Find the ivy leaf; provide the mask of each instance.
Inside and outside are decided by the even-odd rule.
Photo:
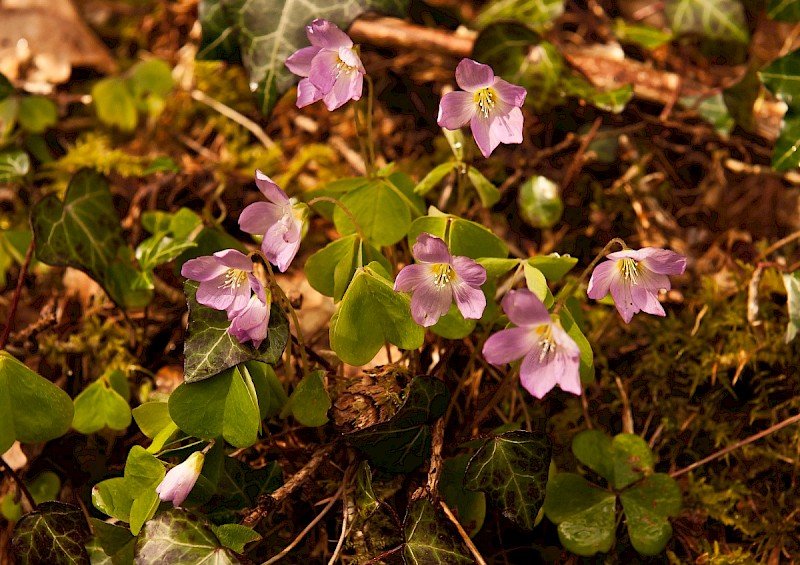
[[[245,2],[238,0],[205,0],[203,4],[201,23],[203,30],[202,48],[197,58],[221,58],[235,62],[241,58],[249,75],[251,88],[258,91],[261,112],[266,116],[270,114],[278,99],[298,80],[284,65],[285,59],[299,49],[309,45],[304,28],[314,17],[329,20],[345,30],[354,19],[366,11],[371,10],[399,16],[406,15],[407,0],[287,0],[277,3],[272,0],[252,0]],[[238,54],[233,44],[232,37],[238,44]]]
[[[331,406],[331,400],[325,387],[324,378],[325,372],[321,370],[316,370],[303,377],[300,381],[290,397],[283,412],[291,412],[294,417],[300,424],[310,427],[319,427],[328,422],[327,413]]]
[[[761,80],[766,87],[790,106],[794,103],[795,96],[800,95],[800,50],[796,50],[773,61],[758,73]]]
[[[470,536],[474,536],[481,528],[484,522],[486,511],[486,497],[484,493],[464,489],[465,476],[470,457],[467,453],[444,460],[440,480],[438,486],[439,493],[448,505],[448,506],[457,511],[459,521],[465,530]]]
[[[490,230],[483,225],[451,215],[432,215],[421,217],[414,221],[410,228],[408,235],[408,243],[411,248],[420,234],[427,233],[443,239],[449,223],[449,240],[450,250],[453,255],[469,257],[475,259],[489,257],[506,258],[508,254],[508,248],[504,242]],[[434,211],[439,212],[434,207]]]
[[[89,557],[83,544],[91,534],[81,509],[70,504],[52,501],[40,504],[35,511],[23,516],[15,527],[10,549],[21,563],[45,563],[55,565],[90,565]]]
[[[126,527],[111,524],[95,518],[90,519],[95,536],[86,547],[93,565],[122,565],[133,564],[133,549],[135,542],[135,538]]]
[[[221,476],[219,480],[216,493],[204,506],[207,516],[216,523],[226,523],[237,519],[238,514],[242,508],[255,506],[260,496],[272,493],[283,484],[282,472],[279,464],[274,461],[258,469],[254,469],[245,463],[235,458],[226,457],[223,463]]]
[[[365,519],[372,515],[380,506],[380,502],[375,493],[372,484],[372,473],[369,463],[365,460],[359,464],[355,478],[355,504],[361,518]]]
[[[662,552],[672,534],[672,528],[667,518],[678,515],[681,505],[681,492],[675,480],[666,474],[656,473],[647,477],[640,483],[622,492],[620,498],[626,517],[626,521],[631,542],[636,551],[644,555],[656,555]]]
[[[564,0],[494,0],[486,5],[477,18],[475,23],[478,28],[482,28],[493,22],[502,21],[521,21],[538,32],[543,32],[552,27],[554,21],[564,13]]]
[[[711,123],[716,131],[725,136],[729,135],[735,124],[734,120],[725,101],[723,94],[718,92],[712,96],[682,96],[679,100],[682,105],[694,111]]]
[[[185,281],[184,290],[189,310],[188,335],[185,341],[184,352],[185,382],[191,383],[207,379],[242,362],[253,360],[274,364],[279,360],[288,341],[289,332],[288,321],[280,308],[274,305],[271,310],[267,337],[257,350],[248,343],[243,344],[227,331],[231,324],[224,311],[217,310],[198,304],[196,300],[197,283],[193,281]]]
[[[790,107],[783,119],[779,136],[774,146],[771,166],[777,171],[785,171],[791,169],[800,165],[800,109],[796,110]]]
[[[744,7],[738,0],[668,0],[664,9],[674,34],[693,34],[700,35],[712,40],[735,41],[743,44],[749,42],[749,35]]]
[[[407,294],[395,292],[388,275],[377,262],[373,262],[365,267],[358,269],[330,322],[330,345],[342,361],[357,366],[365,364],[370,361],[386,342],[392,343],[402,349],[415,349],[421,346],[424,340],[424,329],[412,320],[410,310],[410,300]]]
[[[0,152],[0,182],[5,183],[15,182],[27,175],[30,170],[30,158],[27,152],[17,149],[11,149],[11,150]]]
[[[489,499],[505,516],[523,529],[532,530],[536,523],[537,514],[544,503],[552,445],[547,435],[541,432],[531,432],[516,430],[486,440],[470,461],[465,473],[464,482],[465,488],[475,491],[483,491]]]
[[[621,113],[625,108],[627,104],[633,96],[633,87],[629,84],[610,90],[600,90],[581,76],[577,75],[572,75],[565,78],[562,84],[565,93],[569,96],[577,97],[594,106],[602,110],[617,114]]]
[[[408,508],[403,524],[405,543],[403,554],[404,564],[409,565],[453,565],[474,563],[469,550],[454,526],[440,510],[429,500],[424,497],[411,503]]]
[[[166,512],[161,513],[154,519],[147,522],[136,543],[134,554],[137,563],[154,563],[167,561],[184,565],[196,565],[212,563],[216,565],[230,565],[243,563],[232,550],[225,548],[206,522],[203,521],[189,511],[179,508],[174,508]]]
[[[0,353],[0,452],[4,453],[17,441],[25,443],[35,443],[48,441],[64,435],[69,429],[74,413],[72,401],[67,393],[46,379],[38,375],[3,349]]]
[[[391,266],[387,260],[377,248],[365,242],[355,233],[335,240],[309,257],[305,265],[305,271],[310,285],[320,293],[334,298],[335,303],[340,301],[359,265],[359,258],[362,265],[376,260],[387,272],[391,271]]]
[[[110,375],[103,375],[80,393],[74,400],[74,415],[72,427],[80,433],[89,434],[99,431],[107,427],[112,430],[122,430],[127,429],[131,422],[131,409],[126,399],[112,385],[110,381]]]
[[[782,278],[787,292],[787,307],[790,319],[787,328],[785,339],[785,343],[789,343],[795,339],[800,328],[800,270],[795,272],[782,274]]]
[[[180,429],[189,435],[201,438],[211,438],[222,437],[237,448],[246,448],[256,443],[261,422],[258,402],[254,386],[248,374],[244,377],[237,367],[231,367],[211,378],[199,381],[182,383],[170,396],[169,401],[170,416]]]
[[[767,9],[767,14],[770,19],[781,21],[786,21],[793,22],[800,21],[800,5],[794,0],[770,0]]]
[[[615,541],[616,496],[612,493],[594,486],[581,476],[573,473],[559,473],[548,480],[544,510],[547,517],[558,526],[559,539],[566,549],[580,556],[592,556],[599,552],[608,552]]]
[[[404,403],[390,420],[344,435],[345,440],[365,453],[372,463],[379,469],[394,473],[407,473],[420,466],[428,455],[430,444],[430,424],[443,414],[449,401],[449,392],[443,381],[429,376],[418,376],[412,380]]]

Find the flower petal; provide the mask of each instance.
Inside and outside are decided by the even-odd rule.
[[[527,289],[509,291],[502,301],[502,306],[505,313],[514,324],[525,327],[536,326],[544,324],[552,324],[552,320],[548,311],[540,299]]]
[[[328,93],[323,96],[323,101],[330,112],[342,106],[350,100],[360,100],[363,88],[363,74],[355,70],[350,70],[341,74]]]
[[[486,282],[487,276],[485,268],[474,260],[470,258],[462,256],[456,256],[452,258],[451,264],[458,277],[466,283],[473,286],[481,286]]]
[[[258,348],[266,337],[268,330],[268,325],[270,314],[269,307],[265,304],[256,296],[252,295],[247,305],[233,320],[227,332],[236,337],[240,343],[244,343],[248,341],[252,341],[253,347]]]
[[[557,362],[558,356],[553,356],[542,358],[538,347],[534,349],[524,358],[520,368],[520,380],[523,387],[531,394],[538,399],[542,398],[558,383],[560,366]]]
[[[345,33],[335,24],[327,20],[321,19],[314,19],[310,25],[306,26],[306,30],[307,36],[312,45],[328,49],[337,49],[340,47],[352,47],[353,43],[349,36]]]
[[[511,144],[521,143],[523,139],[523,124],[524,120],[520,108],[516,107],[507,108],[507,104],[502,102],[498,102],[497,106],[493,109],[488,118],[492,139],[497,139],[500,143]]]
[[[313,85],[309,79],[305,78],[299,82],[297,89],[298,96],[296,104],[298,108],[302,108],[315,102],[322,99],[323,94],[318,88]]]
[[[269,177],[259,170],[256,170],[255,181],[257,186],[264,196],[272,203],[282,206],[289,204],[289,199],[286,193]]]
[[[609,292],[611,284],[620,276],[617,260],[608,260],[597,265],[593,271],[589,281],[587,292],[588,297],[595,300],[599,300],[605,297]]]
[[[330,92],[337,80],[337,76],[341,73],[341,69],[336,66],[340,63],[338,51],[322,50],[312,61],[308,79],[325,95]]]
[[[223,274],[218,277],[209,281],[201,282],[198,286],[196,294],[196,299],[199,304],[218,310],[227,310],[233,302],[235,298],[235,290],[225,287],[226,275]],[[249,287],[247,291],[249,295]]]
[[[452,293],[458,308],[462,315],[466,319],[480,319],[486,306],[486,298],[480,288],[470,285],[458,277],[451,283]]]
[[[204,457],[203,453],[199,451],[195,451],[183,462],[169,470],[166,474],[164,478],[155,490],[159,497],[163,501],[172,501],[173,506],[180,506],[185,500],[194,486],[200,474],[204,461]]]
[[[285,272],[298,251],[301,242],[299,236],[293,241],[286,241],[285,237],[287,230],[292,226],[288,226],[282,221],[275,224],[268,229],[264,236],[261,247],[262,251],[268,260],[277,266],[281,272]]]
[[[520,86],[512,84],[498,77],[495,77],[492,87],[497,93],[501,101],[516,107],[521,107],[523,104],[527,93],[526,89]]]
[[[419,286],[425,284],[433,284],[433,275],[430,265],[415,264],[405,266],[398,274],[394,286],[394,291],[407,292],[413,292]]]
[[[264,235],[270,227],[279,222],[283,216],[283,211],[281,206],[267,202],[256,202],[246,207],[239,216],[239,226],[244,232],[257,235]]]
[[[294,74],[304,77],[308,77],[312,60],[319,52],[321,48],[316,46],[308,46],[300,49],[286,59],[285,64],[288,69]]]
[[[412,253],[416,260],[428,263],[436,263],[451,264],[452,257],[448,248],[444,241],[440,238],[427,233],[423,233],[418,236],[412,249]]]
[[[188,279],[200,282],[211,280],[226,272],[227,268],[219,263],[213,256],[204,256],[186,261],[181,268],[181,275]]]
[[[449,130],[455,130],[467,124],[477,112],[477,106],[472,93],[460,91],[446,93],[441,99],[438,113],[437,122],[439,126]]]
[[[252,272],[253,266],[253,261],[246,255],[235,249],[229,249],[213,253],[215,258],[216,257],[219,263],[227,267],[247,272],[248,273]]]
[[[625,322],[629,323],[634,314],[638,313],[640,310],[633,298],[631,288],[631,283],[622,277],[617,277],[612,280],[610,287],[611,294],[617,309]]]
[[[529,328],[519,327],[512,328],[501,330],[489,337],[484,344],[482,352],[485,359],[490,363],[494,365],[500,365],[513,362],[526,356],[537,345],[538,341],[537,337]]]
[[[662,306],[658,299],[658,290],[652,290],[641,284],[632,285],[631,292],[632,298],[638,309],[644,312],[662,317],[666,315]]]
[[[480,113],[476,112],[470,121],[470,125],[472,133],[477,145],[483,156],[488,158],[496,147],[499,145],[500,141],[491,126],[491,121],[489,117],[485,117]]]
[[[412,317],[416,323],[424,327],[428,327],[436,324],[440,317],[444,315],[448,312],[452,299],[452,293],[449,287],[440,287],[434,286],[432,279],[429,284],[423,284],[417,287],[414,292],[411,299],[411,309]]]
[[[652,248],[645,248],[640,250],[642,256],[641,263],[647,269],[655,273],[665,275],[677,275],[685,273],[686,263],[686,257],[671,250]]]
[[[470,92],[474,92],[477,90],[488,87],[492,85],[495,77],[493,71],[489,65],[479,63],[471,59],[465,58],[460,61],[456,68],[455,73],[456,82],[461,89]]]

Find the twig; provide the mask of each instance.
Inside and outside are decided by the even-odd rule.
[[[332,450],[339,442],[334,441],[316,451],[306,465],[302,468],[283,485],[271,494],[262,496],[259,499],[257,507],[248,512],[242,522],[246,526],[251,527],[257,523],[272,508],[284,500],[305,482],[320,466],[325,461]]]
[[[755,434],[721,450],[682,469],[670,473],[671,478],[677,477],[718,458],[723,456],[735,450],[792,424],[800,421],[800,413],[774,425],[767,429]]]
[[[192,98],[197,101],[207,105],[222,115],[230,119],[244,127],[248,130],[268,149],[272,149],[277,146],[258,124],[248,118],[232,108],[210,97],[200,90],[195,89],[190,92]]]
[[[432,495],[437,494],[438,484],[443,466],[442,453],[444,438],[444,418],[439,418],[435,423],[432,430],[431,459],[428,473],[427,484],[428,492]]]
[[[263,563],[262,565],[270,565],[278,561],[288,554],[291,550],[299,544],[302,540],[330,510],[340,497],[346,486],[346,482],[343,481],[336,493],[331,498],[327,505],[323,509],[298,535],[287,547],[277,554]]]
[[[791,242],[800,238],[800,231],[797,231],[779,240],[770,246],[759,255],[759,258],[765,258],[782,247]]]
[[[32,239],[23,262],[21,266],[14,294],[8,314],[5,327],[3,331],[2,337],[0,337],[0,350],[4,349],[7,344],[10,333],[11,326],[13,322],[19,302],[24,281],[32,256],[34,249],[34,240]]]
[[[388,557],[401,550],[405,547],[405,542],[389,550],[385,551],[364,563],[364,565],[372,565],[378,563]]]
[[[439,504],[447,517],[454,525],[473,556],[477,565],[487,565],[486,562],[460,523],[444,500],[439,500]]]
[[[619,376],[615,375],[615,381],[620,394],[622,405],[622,429],[624,433],[633,434],[634,432],[634,427],[632,414],[629,399],[622,382]]]
[[[602,122],[602,117],[597,117],[590,130],[583,136],[577,151],[573,157],[570,165],[561,183],[561,187],[562,191],[568,187],[583,165],[583,155],[597,132]]]
[[[29,502],[33,510],[37,510],[37,505],[33,497],[21,479],[10,465],[0,456],[0,464],[9,474],[17,485],[21,492]]]
[[[348,523],[348,513],[347,494],[345,489],[342,493],[343,515],[342,518],[342,530],[336,546],[328,563],[328,565],[334,565],[338,556],[342,549],[349,530]]]

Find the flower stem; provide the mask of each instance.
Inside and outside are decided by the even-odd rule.
[[[29,502],[34,512],[37,508],[37,505],[32,495],[22,480],[8,463],[0,456],[0,464],[12,478],[21,492]]]
[[[374,83],[369,75],[365,75],[368,89],[367,98],[367,113],[366,117],[367,135],[367,140],[366,140],[371,166],[370,170],[374,170],[376,161],[374,144],[373,129],[374,92]]]
[[[367,175],[370,179],[374,177],[374,169],[364,138],[363,129],[359,115],[358,103],[354,103],[353,107],[354,111],[354,118],[360,149],[365,165],[367,171]]]
[[[628,247],[622,238],[612,238],[586,268],[577,279],[574,279],[567,283],[558,293],[555,298],[556,305],[552,313],[557,313],[563,305],[563,303],[581,282],[585,280],[590,275],[597,263],[605,257],[605,256],[615,244],[619,244],[624,249]]]

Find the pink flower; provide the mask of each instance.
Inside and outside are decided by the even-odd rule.
[[[483,354],[487,361],[495,365],[508,363],[523,358],[520,370],[521,385],[535,397],[541,399],[557,384],[564,391],[579,395],[581,391],[579,368],[580,351],[576,343],[551,316],[542,302],[528,289],[509,291],[502,301],[503,310],[516,327],[502,330],[489,337],[483,346]]]
[[[290,56],[285,63],[291,72],[304,78],[298,83],[298,92],[297,107],[303,107],[322,99],[328,110],[332,111],[342,106],[349,100],[359,100],[361,96],[365,71],[357,51],[354,47],[352,40],[333,23],[323,19],[315,19],[306,29],[307,36],[312,45],[301,49]]]
[[[181,506],[194,486],[199,476],[204,463],[204,456],[202,452],[196,451],[191,454],[185,461],[169,470],[163,480],[156,488],[156,492],[162,501],[171,501],[175,507]]]
[[[250,340],[254,348],[258,349],[268,333],[268,325],[270,317],[270,311],[271,299],[268,300],[265,292],[262,288],[261,291],[251,296],[247,304],[233,319],[228,331],[232,335],[241,343],[245,343]]]
[[[421,263],[405,266],[398,275],[394,287],[394,291],[412,292],[411,311],[414,321],[421,326],[428,327],[436,324],[440,317],[447,313],[453,300],[465,319],[479,319],[482,315],[487,302],[480,287],[486,280],[486,272],[483,267],[470,258],[459,256],[452,256],[444,240],[426,233],[419,235],[412,251],[415,259]]]
[[[665,316],[665,312],[658,299],[659,289],[669,290],[671,286],[668,275],[684,274],[687,259],[674,251],[654,248],[644,248],[639,250],[627,249],[609,254],[606,261],[598,265],[594,270],[590,278],[587,295],[594,300],[602,299],[610,292],[620,314],[625,322],[629,323],[633,315],[641,311],[660,316]]]
[[[213,256],[205,256],[189,260],[182,266],[181,273],[184,277],[200,283],[197,289],[196,297],[197,303],[219,310],[226,310],[229,320],[239,311],[246,306],[251,294],[251,289],[261,290],[262,286],[252,273],[253,263],[251,259],[237,250],[229,249],[214,253]]]
[[[520,109],[526,97],[526,91],[523,87],[511,84],[504,80],[495,76],[490,66],[465,58],[458,65],[455,72],[456,82],[463,91],[449,92],[442,97],[437,121],[440,126],[449,130],[455,130],[469,123],[476,142],[484,157],[488,157],[500,143],[522,143],[523,116]]]
[[[306,227],[306,219],[308,215],[308,206],[302,203],[295,203],[267,176],[257,169],[256,174],[256,184],[269,202],[257,202],[246,207],[242,212],[239,219],[240,229],[251,234],[263,235],[261,250],[268,260],[278,266],[280,272],[285,272],[298,251]]]

